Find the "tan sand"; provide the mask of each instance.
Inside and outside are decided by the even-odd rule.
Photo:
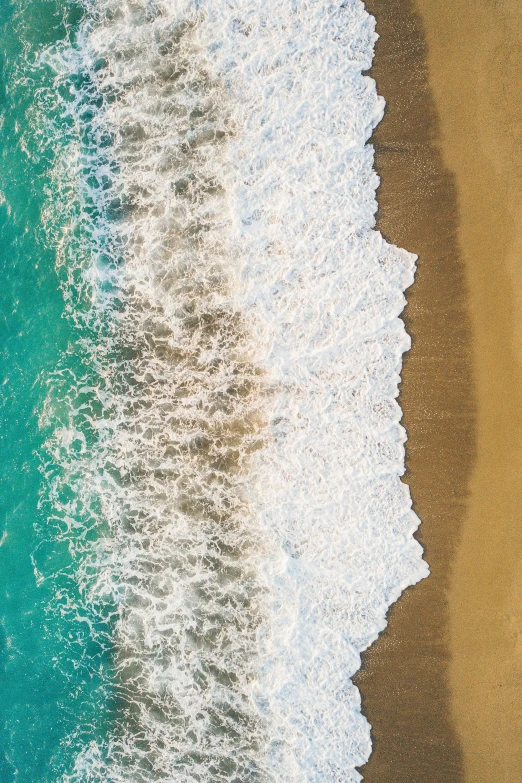
[[[429,78],[440,118],[443,159],[456,175],[459,211],[459,239],[466,268],[473,343],[473,373],[477,405],[477,457],[470,484],[470,500],[454,564],[449,598],[450,618],[450,681],[452,713],[463,750],[465,781],[472,783],[513,783],[522,781],[522,431],[521,338],[522,316],[522,3],[518,0],[460,0],[416,0],[427,32]]]
[[[368,10],[376,16],[380,35],[372,75],[388,103],[385,117],[373,136],[380,182],[378,228],[392,241],[419,254],[416,284],[407,292],[406,326],[413,339],[413,350],[406,356],[400,400],[408,433],[406,481],[410,484],[415,508],[423,523],[418,535],[431,569],[431,577],[410,589],[390,611],[388,628],[366,655],[357,683],[362,691],[363,709],[372,724],[373,755],[362,771],[367,783],[461,783],[463,778],[461,749],[451,719],[449,684],[449,612],[448,599],[450,571],[459,539],[473,459],[473,432],[474,412],[471,373],[471,344],[463,261],[459,254],[455,179],[445,167],[439,148],[439,125],[429,85],[422,23],[411,0],[368,0]]]
[[[387,116],[375,134],[377,168],[381,176],[379,225],[389,239],[420,254],[417,281],[409,293],[406,321],[415,343],[404,368],[401,401],[409,437],[407,477],[422,524],[420,535],[433,576],[408,592],[391,611],[389,629],[367,655],[359,680],[366,712],[374,728],[374,755],[362,771],[368,783],[452,783],[519,783],[522,779],[522,350],[522,3],[518,0],[368,0],[368,9],[376,16],[381,37],[372,74],[388,102]]]

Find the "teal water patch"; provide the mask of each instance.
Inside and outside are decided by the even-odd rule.
[[[56,270],[56,251],[42,227],[43,213],[57,193],[50,173],[60,152],[56,140],[47,144],[45,123],[36,124],[34,111],[44,93],[52,94],[54,76],[50,68],[34,67],[42,51],[73,35],[81,15],[79,7],[57,2],[10,3],[0,0],[1,83],[0,88],[0,352],[1,393],[0,402],[0,673],[0,783],[53,783],[71,774],[79,750],[90,746],[104,730],[107,699],[106,674],[109,649],[99,641],[100,635],[81,611],[81,596],[74,578],[78,555],[70,545],[70,534],[59,536],[62,520],[53,515],[52,504],[67,504],[70,513],[74,487],[62,482],[57,497],[45,497],[51,458],[46,443],[49,433],[40,421],[51,386],[63,398],[86,370],[77,346],[79,334],[71,319],[64,318],[65,305]],[[76,519],[67,518],[79,538],[86,513],[79,505]]]

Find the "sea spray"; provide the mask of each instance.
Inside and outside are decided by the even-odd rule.
[[[93,648],[85,663],[103,674],[100,708],[108,714],[108,730],[85,744],[63,781],[283,781],[319,783],[357,780],[370,751],[369,728],[350,678],[360,665],[360,654],[384,627],[387,606],[428,571],[412,534],[418,525],[403,475],[405,437],[396,400],[402,354],[410,345],[399,315],[413,277],[414,256],[387,244],[374,228],[376,178],[369,138],[385,107],[368,76],[375,38],[374,23],[359,0],[294,2],[109,2],[86,3],[85,16],[74,41],[43,50],[39,66],[55,70],[54,89],[41,100],[60,102],[60,118],[51,132],[69,152],[60,156],[45,218],[49,239],[56,246],[63,291],[79,336],[52,375],[41,425],[49,430],[42,503],[53,509],[45,535],[73,552],[69,575],[75,591],[61,590],[48,610],[83,617]]]

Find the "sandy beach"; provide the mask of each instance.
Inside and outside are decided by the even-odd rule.
[[[503,0],[494,4],[481,0],[457,4],[418,0],[427,33],[429,74],[441,120],[443,158],[455,174],[459,205],[459,238],[465,263],[469,294],[469,310],[472,327],[473,373],[477,405],[476,458],[470,484],[469,504],[454,564],[449,600],[450,614],[450,681],[452,714],[461,741],[466,782],[480,783],[522,780],[522,395],[521,391],[522,261],[522,147],[522,89],[519,81],[522,67],[522,6],[515,0]]]
[[[404,366],[401,400],[409,438],[406,475],[422,525],[419,536],[432,572],[431,577],[412,589],[391,609],[388,629],[366,655],[359,679],[366,714],[373,726],[374,754],[362,771],[368,783],[430,783],[454,781],[469,783],[509,783],[522,779],[522,511],[521,396],[522,225],[520,221],[522,190],[522,107],[520,77],[522,62],[522,6],[513,0],[468,0],[457,4],[442,0],[369,0],[367,8],[376,18],[380,36],[372,75],[388,103],[387,115],[373,136],[380,179],[378,226],[388,239],[419,254],[417,281],[409,293],[405,319],[414,344]]]

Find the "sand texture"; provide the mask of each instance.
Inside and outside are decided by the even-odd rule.
[[[419,536],[432,570],[432,577],[409,591],[392,610],[388,630],[366,656],[360,681],[366,713],[374,727],[374,754],[363,772],[368,783],[432,783],[439,781],[504,783],[522,780],[522,493],[520,341],[521,307],[522,86],[522,4],[510,0],[453,2],[442,0],[371,0],[366,6],[377,18],[380,37],[373,75],[388,103],[387,115],[374,136],[377,168],[381,176],[379,226],[387,238],[419,254],[417,282],[408,294],[407,325],[415,343],[404,368],[401,401],[409,437],[407,477],[422,524]]]
[[[415,509],[423,521],[418,535],[431,569],[431,576],[408,591],[391,610],[387,630],[365,656],[363,668],[357,680],[362,692],[363,708],[373,727],[374,753],[362,771],[368,783],[455,783],[462,780],[462,756],[450,713],[449,668],[449,592],[451,569],[464,519],[467,490],[473,459],[474,399],[471,374],[471,339],[464,266],[458,243],[457,193],[454,177],[445,166],[439,147],[440,127],[428,80],[425,42],[421,20],[410,0],[373,0],[366,5],[376,17],[379,40],[372,74],[387,102],[387,113],[373,136],[377,169],[380,176],[378,225],[386,238],[419,255],[415,285],[407,291],[406,326],[414,342],[403,368],[400,401],[408,434],[406,479],[411,488]]]
[[[441,124],[443,160],[456,176],[459,216],[458,237],[466,269],[472,336],[473,375],[477,408],[476,429],[476,457],[470,483],[469,504],[454,563],[449,598],[450,620],[450,671],[451,709],[463,750],[465,781],[471,783],[502,783],[522,780],[522,409],[521,379],[522,239],[521,231],[522,167],[522,6],[518,0],[476,0],[456,4],[434,0],[417,0],[427,34],[429,75]]]

